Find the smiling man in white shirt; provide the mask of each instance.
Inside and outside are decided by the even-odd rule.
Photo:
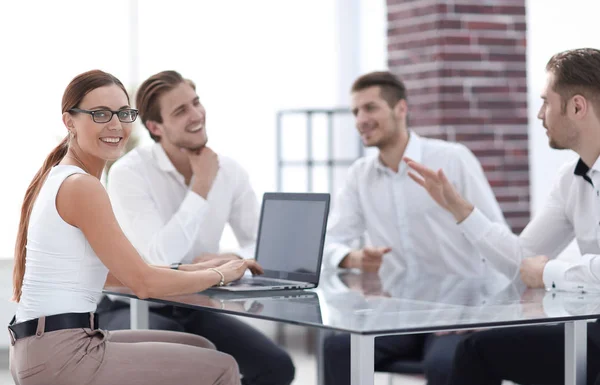
[[[559,172],[557,180],[544,207],[518,236],[490,222],[480,211],[477,204],[462,196],[447,179],[443,170],[435,171],[414,161],[406,160],[417,173],[411,173],[412,178],[426,189],[431,197],[452,214],[467,238],[487,256],[492,263],[511,278],[519,266],[522,281],[531,287],[570,291],[600,291],[600,49],[576,49],[555,54],[546,65],[547,83],[542,94],[543,104],[538,114],[545,128],[552,148],[574,150],[580,157],[579,161],[567,163]],[[465,385],[498,385],[505,379],[524,384],[564,384],[564,329],[562,324],[549,326],[500,329],[476,333],[461,343],[458,349],[450,384]],[[600,322],[587,324],[587,384],[592,384],[600,372]],[[574,238],[583,256],[578,262],[571,263],[555,259]]]
[[[125,234],[148,262],[157,265],[169,265],[176,270],[180,264],[201,261],[223,261],[234,258],[253,258],[259,215],[258,200],[250,184],[247,172],[235,160],[217,154],[207,147],[206,112],[196,92],[194,83],[174,71],[164,71],[149,77],[139,88],[136,100],[140,118],[155,142],[152,146],[136,148],[116,162],[110,169],[107,186],[115,214]],[[150,308],[150,328],[176,330],[197,334],[209,339],[218,349],[233,356],[239,364],[244,384],[289,385],[294,377],[294,367],[289,355],[265,336],[247,324],[229,316],[209,312],[166,306]],[[129,328],[129,308],[114,304],[100,316],[102,327],[112,330]],[[230,225],[241,247],[237,253],[219,254],[219,243],[226,223]]]
[[[477,202],[486,218],[494,223],[506,227],[502,213],[477,159],[464,145],[421,137],[407,128],[408,107],[406,89],[402,81],[389,72],[375,72],[360,76],[352,86],[352,109],[363,145],[379,149],[377,154],[359,159],[350,167],[345,184],[337,196],[329,222],[323,262],[330,267],[357,268],[366,271],[380,271],[380,275],[395,274],[408,270],[415,272],[420,270],[429,274],[446,275],[451,274],[473,278],[482,277],[495,271],[456,227],[453,217],[441,208],[408,177],[408,166],[401,160],[405,156],[411,156],[432,167],[446,170],[452,182],[464,195]],[[385,365],[397,360],[423,361],[428,385],[444,385],[450,370],[455,347],[462,336],[456,335],[437,336],[433,334],[380,337],[375,340],[375,370],[384,369]],[[350,384],[350,339],[347,334],[328,337],[325,343],[325,368],[327,385]],[[369,245],[359,249],[353,247],[364,234],[368,237]]]

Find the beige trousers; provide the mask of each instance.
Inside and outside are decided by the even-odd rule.
[[[138,385],[167,385],[171,384],[190,385],[240,385],[239,370],[237,364],[231,356],[217,351],[212,343],[202,337],[186,333],[146,330],[137,330],[111,331],[84,329],[68,329],[44,333],[45,316],[39,319],[36,335],[17,340],[10,348],[10,370],[16,385],[85,385],[119,385],[123,384]]]

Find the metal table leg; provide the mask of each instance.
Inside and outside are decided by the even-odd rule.
[[[321,329],[316,329],[316,349],[317,371],[317,380],[316,385],[325,385],[324,360],[324,346],[325,340],[329,335],[333,335],[333,333],[329,331]]]
[[[587,360],[587,322],[582,320],[565,323],[565,385],[586,385]]]
[[[130,299],[130,316],[131,330],[149,329],[149,309],[148,304],[146,301],[135,299]]]
[[[374,336],[366,335],[351,334],[351,385],[374,385]]]

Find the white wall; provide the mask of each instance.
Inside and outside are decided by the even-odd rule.
[[[128,18],[127,6],[121,11],[115,11],[123,8],[121,0],[109,0],[102,3],[101,9],[108,10],[108,20],[105,13],[97,17],[89,17],[98,11],[98,3],[69,0],[58,2],[0,2],[0,41],[2,85],[0,96],[0,103],[2,114],[2,150],[0,156],[1,197],[0,202],[0,258],[12,258],[21,203],[26,188],[46,156],[66,133],[61,121],[61,103],[62,93],[70,80],[77,74],[90,69],[99,68],[116,74],[128,86],[131,82],[128,77],[129,55],[127,22]],[[104,51],[95,48],[102,44],[113,46]]]
[[[0,350],[9,347],[9,338],[6,327],[10,321],[16,310],[16,303],[8,301],[12,296],[12,260],[0,259],[0,325],[2,326],[2,330],[0,333]],[[0,370],[2,370],[5,362],[0,362]],[[0,357],[4,356],[0,351]]]

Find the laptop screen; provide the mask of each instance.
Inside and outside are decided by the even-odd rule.
[[[329,194],[266,193],[263,199],[263,203],[256,250],[256,259],[265,270],[265,276],[306,282],[317,283],[320,271],[329,205]]]

